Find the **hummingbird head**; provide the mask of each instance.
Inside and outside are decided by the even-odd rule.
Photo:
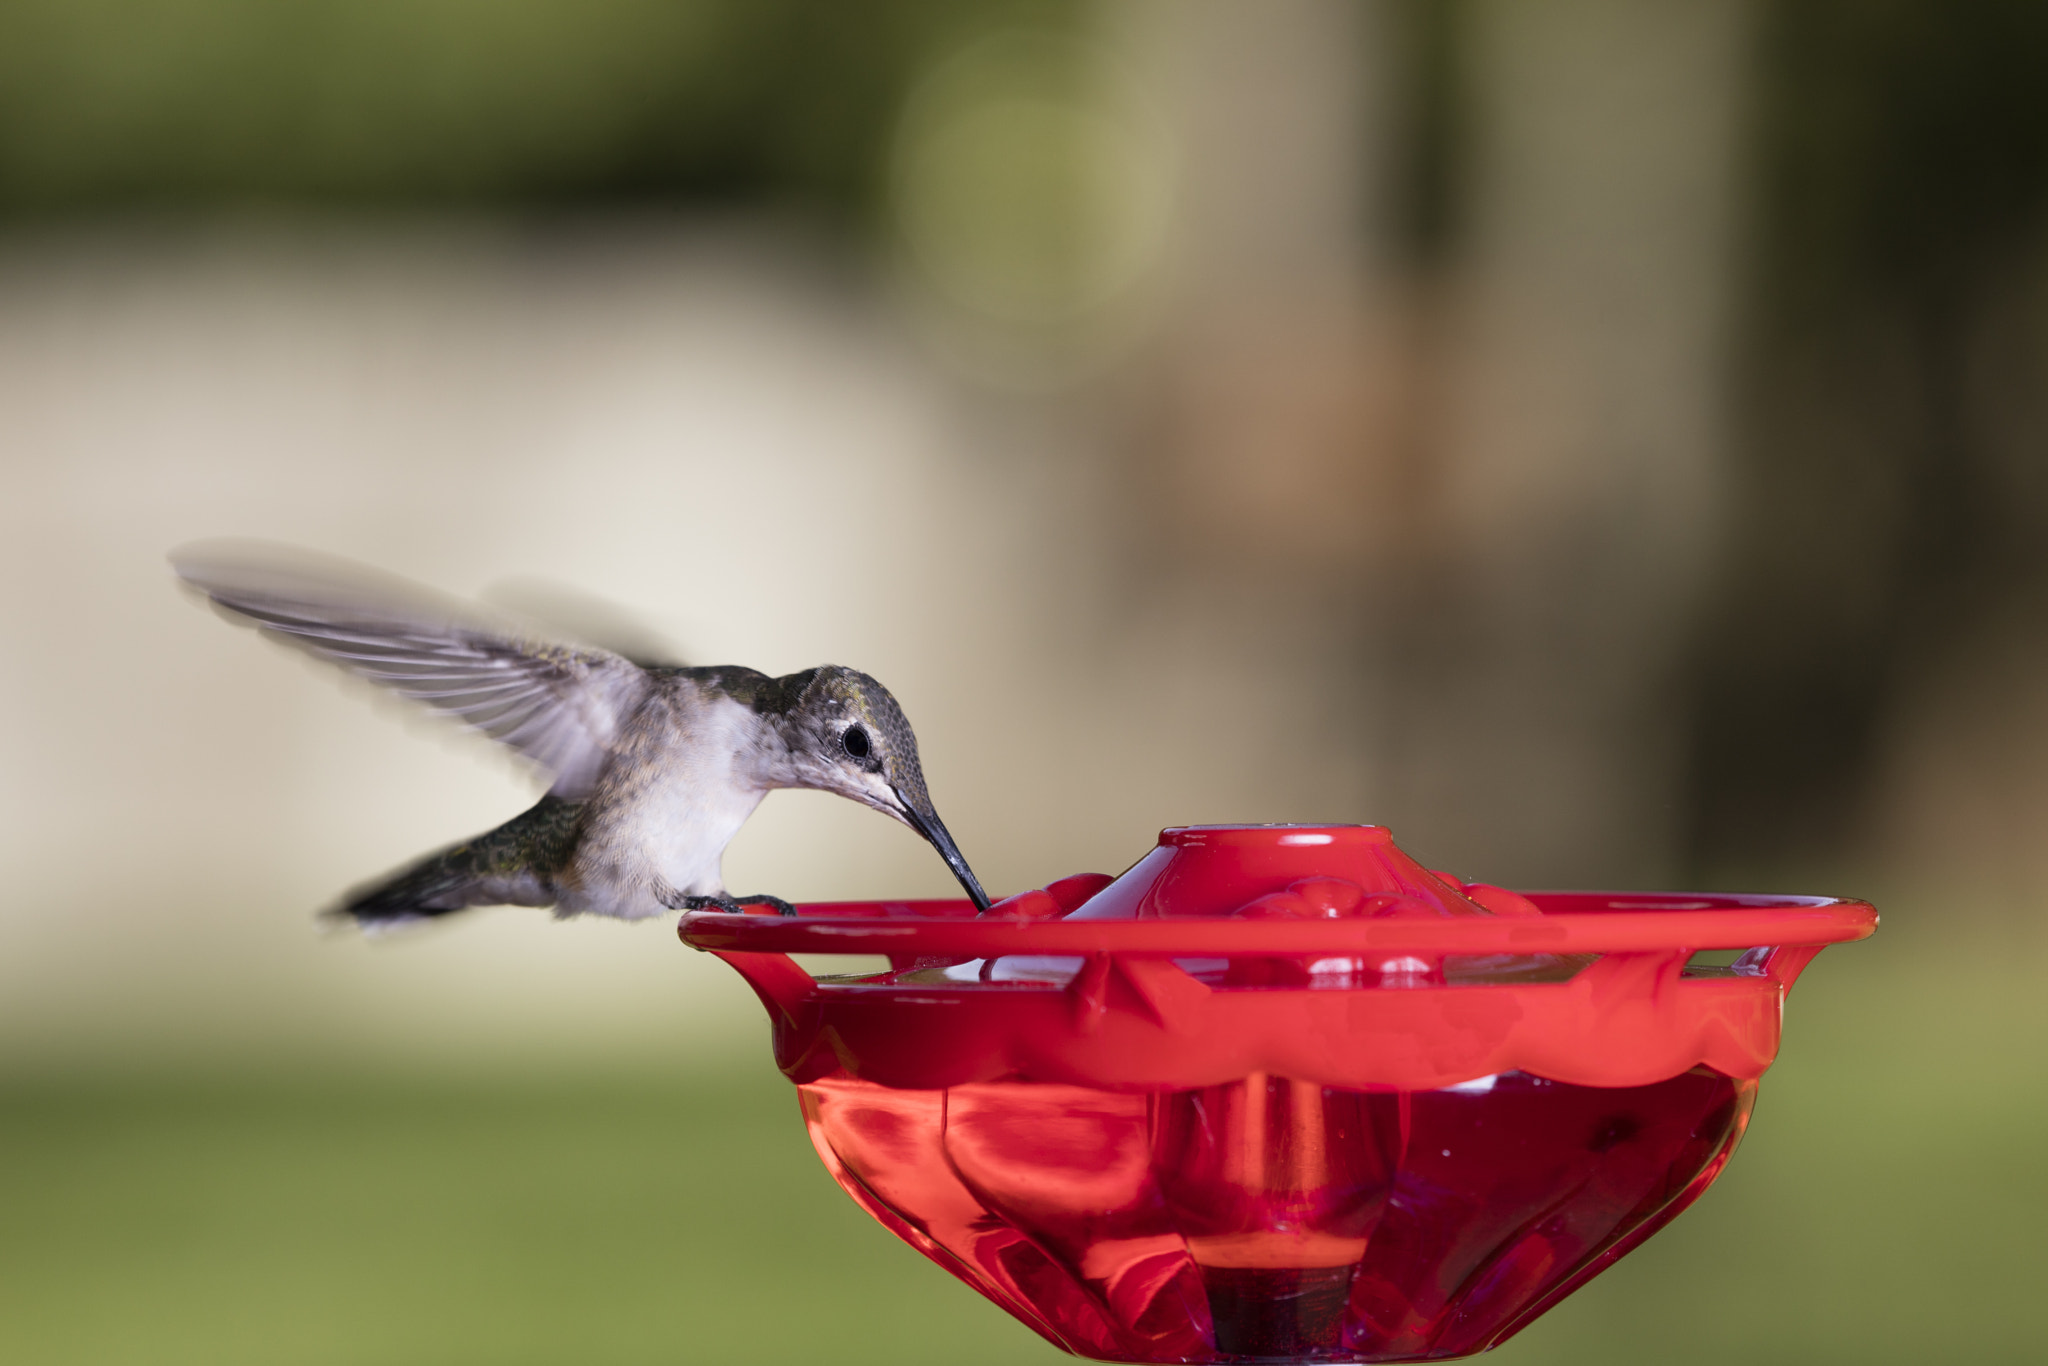
[[[844,666],[824,666],[779,680],[784,697],[792,699],[781,723],[794,772],[792,785],[828,791],[859,801],[908,825],[936,848],[979,911],[988,909],[989,900],[934,809],[922,775],[915,736],[899,704],[879,680]]]

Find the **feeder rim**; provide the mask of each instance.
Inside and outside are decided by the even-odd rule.
[[[1525,892],[1542,915],[1292,921],[1193,917],[1117,920],[980,918],[966,899],[827,902],[801,905],[795,917],[701,911],[683,914],[677,929],[682,942],[711,951],[989,958],[1013,955],[1087,956],[1104,953],[1163,957],[1262,954],[1348,955],[1387,951],[1455,955],[1666,952],[1823,945],[1864,939],[1874,933],[1879,919],[1873,906],[1861,900],[1812,896],[1618,892]]]

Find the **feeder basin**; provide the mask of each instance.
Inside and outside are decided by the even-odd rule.
[[[1118,879],[1086,874],[1010,898],[979,917],[967,900],[814,904],[790,916],[689,913],[679,933],[741,971],[770,1012],[777,1063],[794,1082],[815,1147],[838,1183],[883,1225],[1064,1350],[1100,1360],[1138,1362],[1390,1362],[1453,1358],[1495,1347],[1674,1218],[1718,1176],[1748,1123],[1759,1078],[1776,1056],[1784,994],[1822,946],[1870,935],[1877,917],[1867,903],[1819,897],[1510,892],[1423,869],[1375,826],[1180,827]],[[791,954],[886,955],[888,971],[813,977]]]

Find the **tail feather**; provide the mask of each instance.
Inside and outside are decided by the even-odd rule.
[[[549,907],[557,900],[554,876],[573,849],[581,804],[549,795],[528,811],[490,832],[433,853],[374,883],[357,889],[327,914],[332,918],[349,920],[364,928],[389,927],[436,917],[475,906],[505,904]]]
[[[467,847],[458,845],[406,868],[390,878],[357,891],[329,914],[364,924],[392,924],[440,916],[477,905],[496,904],[509,899],[484,885],[462,856]]]

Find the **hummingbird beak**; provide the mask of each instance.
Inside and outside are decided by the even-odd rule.
[[[911,801],[902,788],[892,785],[891,790],[896,797],[906,821],[939,852],[979,912],[986,912],[992,904],[936,812]]]

